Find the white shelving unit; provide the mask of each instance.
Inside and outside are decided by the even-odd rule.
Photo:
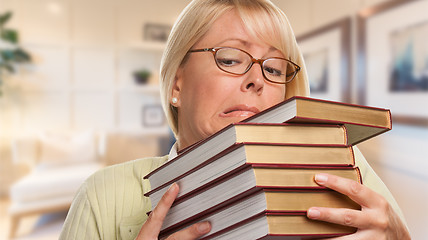
[[[119,91],[124,92],[139,93],[143,94],[158,95],[160,94],[160,90],[159,86],[152,84],[147,84],[147,85],[129,86],[125,86],[118,88]]]
[[[143,42],[134,42],[129,45],[130,48],[140,50],[146,51],[157,52],[162,53],[164,50],[166,46],[165,43],[155,42],[145,42],[141,41]]]

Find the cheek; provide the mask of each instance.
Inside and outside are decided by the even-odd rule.
[[[284,85],[265,85],[266,89],[265,87],[266,94],[265,95],[267,99],[267,101],[266,102],[271,106],[276,104],[285,100],[285,96],[286,86]]]
[[[224,99],[228,92],[232,89],[236,88],[236,86],[231,86],[234,84],[230,84],[230,79],[226,78],[216,69],[209,69],[211,68],[203,69],[197,68],[195,69],[190,69],[186,72],[184,84],[183,89],[183,97],[187,98],[187,104],[191,104],[195,106],[203,104],[208,104],[204,107],[210,108],[214,107]]]

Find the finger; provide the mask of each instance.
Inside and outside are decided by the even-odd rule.
[[[320,185],[334,190],[346,195],[354,201],[359,204],[363,207],[368,207],[372,208],[377,207],[384,207],[384,199],[378,194],[367,187],[355,181],[333,175],[322,173],[315,175],[315,181]]]
[[[166,238],[171,240],[174,239],[196,239],[206,234],[211,230],[211,226],[209,222],[201,222],[199,223],[193,224],[193,225],[185,229],[175,233]]]
[[[373,239],[373,236],[371,236],[365,232],[361,231],[357,231],[356,233],[346,235],[338,237],[329,238],[317,239],[320,240],[348,240],[365,239]]]
[[[370,216],[367,215],[367,213],[363,213],[362,211],[350,209],[340,208],[329,208],[317,207],[313,207],[307,210],[307,214],[308,218],[315,220],[319,220],[337,224],[347,226],[354,227],[360,229],[365,229],[371,226]]]
[[[150,214],[147,220],[140,230],[140,235],[153,239],[157,238],[163,223],[164,219],[178,194],[179,190],[178,184],[173,183],[167,191],[162,197],[155,208]]]

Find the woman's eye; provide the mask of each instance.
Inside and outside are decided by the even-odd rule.
[[[281,70],[270,67],[266,67],[264,68],[265,72],[266,72],[271,75],[274,76],[280,76],[282,75],[282,71]]]
[[[236,59],[222,58],[221,59],[217,59],[217,62],[221,65],[227,67],[235,66],[241,63],[240,61]]]

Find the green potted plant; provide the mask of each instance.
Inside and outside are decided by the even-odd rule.
[[[138,70],[133,73],[134,79],[137,84],[147,84],[149,79],[151,76],[151,71],[150,71],[146,69],[140,69],[142,70]]]
[[[9,29],[5,27],[6,23],[9,21],[12,16],[12,12],[7,12],[0,15],[0,97],[2,93],[1,89],[4,79],[6,73],[15,73],[17,64],[26,63],[31,61],[31,56],[24,50],[18,46],[19,40],[19,35],[17,31],[13,29]]]

